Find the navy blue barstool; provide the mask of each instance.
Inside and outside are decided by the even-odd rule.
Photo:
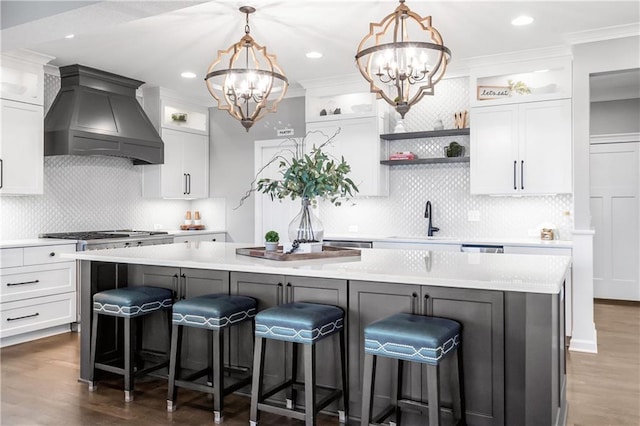
[[[253,378],[250,413],[250,426],[257,426],[260,412],[263,411],[294,418],[305,421],[306,426],[315,425],[318,412],[334,401],[341,399],[342,409],[339,413],[339,423],[345,423],[348,416],[348,391],[346,369],[344,319],[344,312],[341,308],[330,305],[307,303],[289,303],[264,310],[257,314],[255,321],[255,338]],[[266,339],[273,339],[293,343],[292,377],[265,392],[263,388],[263,381]],[[340,343],[341,383],[342,389],[334,389],[316,385],[316,342],[337,333],[339,336]],[[304,366],[304,384],[297,381],[297,346],[303,344]],[[287,407],[266,403],[266,399],[283,390],[288,390]],[[303,390],[305,394],[305,411],[295,410],[296,390]],[[318,388],[329,393],[322,400],[317,401],[316,392]]]
[[[252,319],[256,313],[257,302],[254,298],[243,296],[233,296],[222,294],[212,294],[195,297],[174,303],[172,319],[173,328],[172,333],[167,404],[167,411],[172,412],[176,409],[177,387],[181,387],[212,394],[214,401],[214,419],[215,423],[223,422],[223,404],[224,396],[251,383],[251,374],[246,374],[229,386],[224,387],[224,330],[230,327]],[[180,377],[180,357],[183,327],[192,327],[210,330],[208,367],[184,377]],[[205,375],[209,376],[207,384],[196,383],[195,380]]]
[[[462,365],[460,343],[460,324],[452,320],[441,318],[399,313],[365,326],[365,351],[361,426],[367,426],[378,423],[395,413],[395,423],[399,425],[401,417],[401,408],[410,407],[424,412],[428,411],[429,419],[429,426],[440,426],[440,389],[439,366],[444,359],[451,357],[452,364],[451,385],[453,412],[455,424],[464,425],[464,402],[462,378]],[[378,356],[391,358],[397,361],[395,391],[391,397],[391,406],[383,411],[371,422],[372,415],[376,362]],[[426,364],[428,381],[428,404],[417,401],[402,398],[402,371],[404,361]]]
[[[147,286],[140,286],[136,287],[126,287],[102,291],[93,295],[93,316],[91,340],[91,366],[89,374],[89,391],[95,391],[97,387],[95,380],[95,370],[101,370],[119,374],[124,376],[124,383],[125,401],[130,403],[133,399],[134,377],[154,371],[168,365],[168,357],[157,363],[143,368],[136,369],[134,355],[140,342],[137,338],[138,332],[136,322],[139,318],[159,311],[168,312],[173,303],[173,292],[167,289]],[[112,363],[102,362],[96,362],[98,326],[98,320],[101,315],[123,318],[124,322],[124,368]],[[170,327],[167,331],[167,342],[169,342]],[[169,324],[169,319],[167,315],[167,324]]]

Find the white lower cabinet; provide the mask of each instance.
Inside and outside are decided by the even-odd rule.
[[[0,103],[2,122],[0,140],[0,195],[26,195],[43,193],[44,136],[43,129],[43,106],[1,99]]]
[[[183,235],[174,237],[174,243],[186,243],[200,241],[226,242],[226,233],[222,232],[210,233],[204,233],[198,232],[197,234],[189,235]]]
[[[470,184],[472,194],[514,195],[532,195],[566,193],[572,193],[572,156],[571,99],[557,100],[472,108]]]
[[[0,346],[7,346],[69,331],[71,323],[76,322],[76,263],[60,257],[60,253],[75,252],[75,243],[53,245],[6,248],[0,250],[0,256],[2,260],[0,296],[1,321],[0,326]]]

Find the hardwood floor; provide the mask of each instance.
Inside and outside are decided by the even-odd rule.
[[[88,392],[86,384],[78,383],[79,339],[77,334],[65,334],[0,350],[0,400],[0,424],[21,426],[42,425],[157,425],[161,424],[184,425],[212,425],[211,404],[203,394],[180,389],[178,411],[168,414],[165,409],[166,382],[158,379],[143,379],[138,381],[134,404],[124,404],[121,380],[101,382],[96,393]],[[598,301],[595,305],[595,320],[598,331],[599,351],[597,355],[572,352],[568,353],[568,426],[640,425],[640,304],[615,304]],[[248,425],[248,398],[233,395],[225,400],[225,426]],[[260,426],[298,425],[302,422],[263,413]],[[318,425],[337,425],[337,418],[322,416]]]

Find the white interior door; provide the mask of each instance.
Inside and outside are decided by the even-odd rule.
[[[639,154],[640,156],[639,142],[623,143],[592,144],[590,156],[591,214],[595,228],[594,249],[594,297],[607,299],[640,300],[639,266],[640,262],[639,207],[640,193]]]
[[[289,199],[272,201],[269,195],[255,192],[255,245],[262,245],[264,241],[264,234],[271,229],[279,232],[281,245],[289,240],[288,235],[288,225],[301,208],[301,202],[298,198],[294,201]],[[279,171],[280,156],[289,159],[294,155],[296,147],[292,140],[282,139],[255,141],[255,175],[257,179],[264,178],[278,179],[282,177]],[[272,163],[263,169],[268,162]]]

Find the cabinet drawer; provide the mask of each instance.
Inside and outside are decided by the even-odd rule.
[[[23,262],[23,248],[9,248],[5,249],[0,249],[0,264],[2,268],[5,268],[18,266],[22,266]]]
[[[51,246],[29,247],[24,247],[24,266],[28,265],[45,264],[63,262],[68,262],[70,259],[61,258],[60,253],[72,253],[76,251],[76,245],[53,245]]]
[[[3,270],[0,289],[0,303],[15,301],[28,298],[38,297],[61,293],[74,292],[76,289],[76,266],[74,261],[70,261],[53,265],[40,265],[7,269]]]
[[[42,297],[15,302],[2,303],[2,307],[0,329],[0,338],[3,338],[23,333],[35,331],[67,323],[71,323],[75,321],[75,315],[76,303],[75,292]]]

